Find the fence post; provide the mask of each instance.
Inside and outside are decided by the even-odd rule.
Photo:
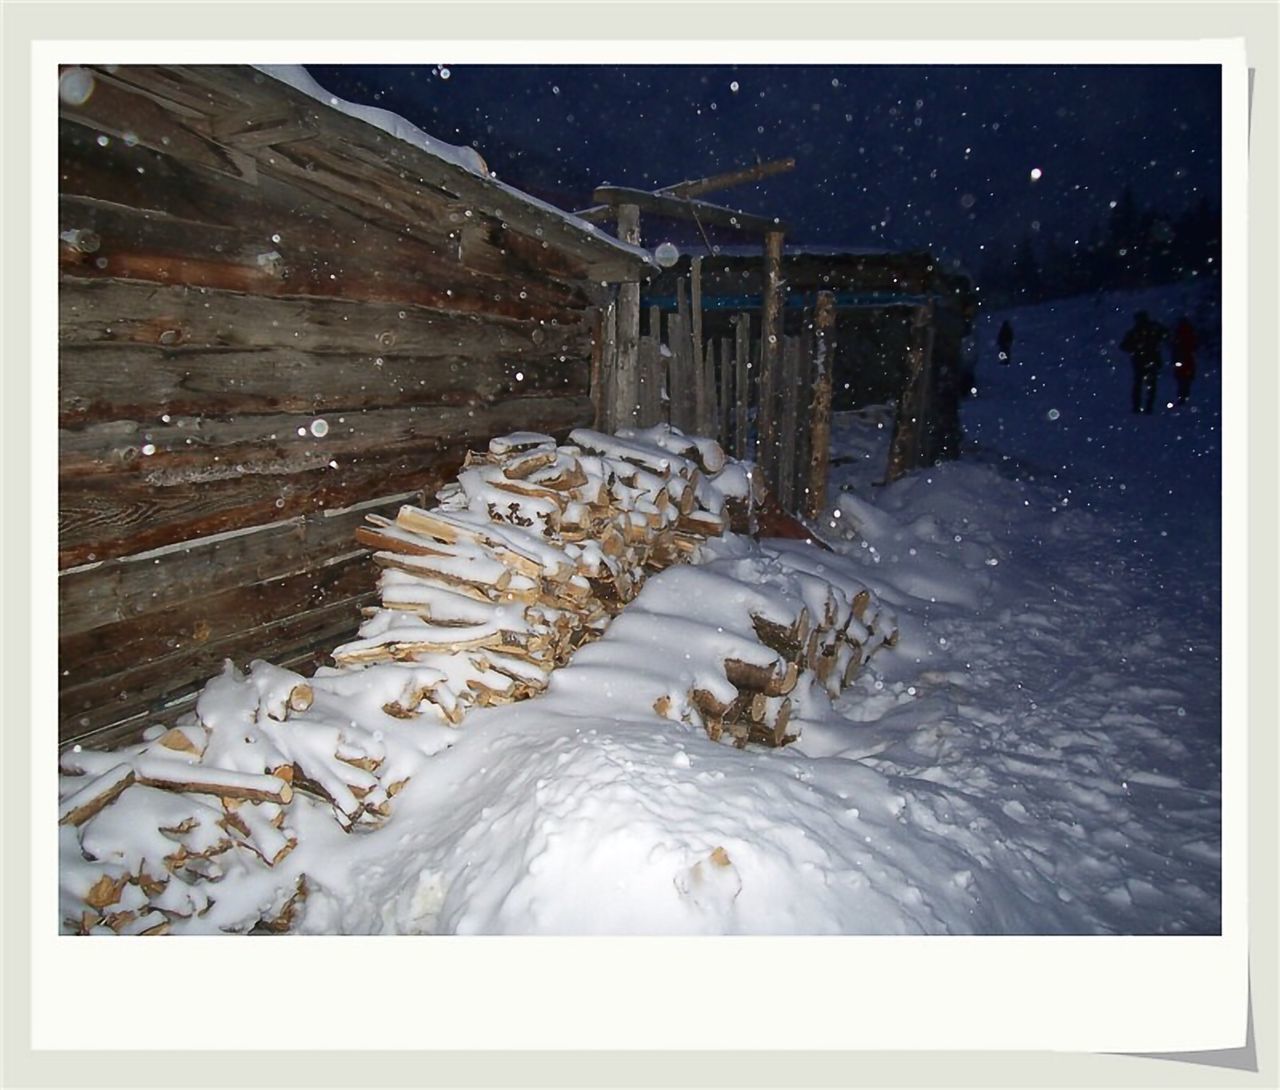
[[[910,470],[925,463],[922,446],[927,410],[928,355],[929,351],[928,307],[921,305],[912,309],[910,347],[908,353],[908,378],[899,396],[885,480],[891,482]]]
[[[617,377],[616,302],[611,300],[601,311],[600,330],[599,368],[593,379],[593,390],[595,394],[595,428],[609,433],[614,430],[616,417],[616,381]]]
[[[616,382],[614,388],[614,427],[635,426],[638,417],[640,392],[639,366],[640,283],[636,281],[621,283],[618,294]],[[639,221],[639,209],[636,205],[622,204],[617,207],[618,238],[623,242],[638,245],[640,240]]]
[[[803,513],[811,519],[816,519],[824,509],[830,449],[831,413],[835,344],[835,298],[832,292],[819,292],[814,315],[815,348],[814,353],[814,377],[810,419],[811,445],[806,502]]]
[[[801,358],[803,354],[803,336],[784,336],[781,366],[778,471],[777,497],[782,508],[790,513],[796,511],[796,478],[798,435],[798,407],[802,394],[801,371]]]
[[[778,385],[782,342],[782,290],[781,268],[783,235],[782,231],[768,231],[765,236],[763,282],[760,385],[757,456],[767,484],[776,495],[779,486],[778,467],[779,440],[777,410]]]
[[[641,339],[640,378],[641,427],[649,427],[664,421],[665,415],[662,398],[662,392],[665,385],[665,361],[661,351],[661,312],[659,307],[653,305],[648,308],[648,336]]]

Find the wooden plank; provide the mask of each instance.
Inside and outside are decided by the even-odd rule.
[[[465,443],[454,447],[416,446],[338,468],[297,474],[287,480],[253,473],[190,487],[152,487],[126,475],[82,479],[59,487],[59,568],[65,568],[131,554],[330,508],[343,508],[389,492],[424,490],[432,493],[456,472],[465,452]]]
[[[782,343],[782,324],[781,319],[783,286],[781,275],[783,235],[778,231],[771,231],[766,235],[764,254],[765,289],[763,294],[759,389],[758,437],[757,458],[769,488],[777,494],[779,486],[778,468],[779,442],[778,400]]]
[[[66,345],[59,353],[59,426],[64,428],[121,419],[158,423],[163,416],[220,416],[269,412],[317,414],[416,405],[478,406],[515,397],[578,395],[588,391],[585,355],[591,349],[589,332],[575,327],[569,359],[563,362],[562,345],[522,345],[518,353],[488,358],[450,351],[446,345],[424,355],[317,353],[288,348],[218,349],[152,347],[139,344]]]
[[[520,428],[558,433],[590,420],[590,402],[586,394],[573,397],[509,398],[492,404],[416,406],[336,412],[319,419],[311,414],[243,414],[226,417],[178,416],[152,421],[121,420],[59,429],[59,478],[128,472],[158,486],[182,485],[223,479],[248,472],[287,475],[324,467],[355,457],[376,457],[379,451],[432,441],[442,446],[465,440],[484,439]]]
[[[96,679],[105,679],[133,671],[144,664],[165,661],[170,667],[180,664],[184,657],[203,660],[202,651],[206,644],[243,641],[243,633],[336,601],[350,601],[375,591],[379,571],[365,550],[347,550],[347,557],[281,578],[260,582],[245,581],[242,585],[80,633],[59,636],[59,671],[62,690],[73,691]],[[245,654],[264,658],[264,652],[247,643],[239,643]],[[85,709],[68,705],[63,713]]]
[[[719,339],[718,363],[719,401],[718,437],[723,450],[732,451],[732,430],[734,414],[732,383],[732,338],[724,336]]]
[[[734,327],[735,411],[734,438],[734,456],[740,460],[748,458],[750,423],[749,410],[752,400],[750,314],[742,313],[734,316],[732,320]]]
[[[144,731],[153,725],[172,726],[180,717],[193,711],[200,690],[209,679],[202,675],[178,686],[165,695],[154,692],[122,710],[117,706],[118,694],[108,694],[107,699],[88,712],[60,723],[59,748],[77,744],[103,749],[115,748],[140,742]],[[306,637],[291,650],[287,646],[271,654],[270,659],[275,665],[308,676],[329,660],[329,650],[355,635],[356,625],[344,620],[335,624],[331,619],[329,627],[317,626],[318,636]],[[329,617],[342,617],[341,608],[350,608],[356,615],[364,605],[377,599],[366,595],[349,604],[343,603],[328,607]]]
[[[811,434],[806,503],[804,513],[809,519],[816,519],[825,508],[830,452],[831,412],[833,381],[833,365],[835,358],[836,309],[834,293],[820,292],[817,298],[814,321],[815,336],[813,393],[809,413]]]
[[[59,343],[64,344],[123,342],[175,347],[288,348],[309,352],[342,352],[431,356],[447,349],[468,357],[542,350],[568,355],[580,350],[585,314],[561,311],[555,325],[532,319],[472,314],[466,315],[425,307],[353,300],[268,298],[180,285],[171,286],[106,279],[93,281],[64,277],[59,282]]]
[[[356,530],[370,513],[392,517],[404,502],[419,506],[428,501],[421,491],[401,493],[339,513],[328,511],[251,528],[243,532],[186,542],[176,547],[135,556],[123,557],[60,573],[58,583],[60,637],[74,635],[149,614],[246,584],[282,578],[313,569],[333,557],[356,550]]]
[[[376,601],[376,593],[363,593],[358,596],[325,603],[319,608],[277,619],[224,640],[210,641],[194,652],[184,651],[133,667],[109,678],[95,679],[59,693],[59,745],[66,745],[153,708],[158,708],[198,688],[220,672],[224,660],[230,657],[243,668],[251,658],[262,657],[283,666],[311,654],[294,648],[332,647],[356,632],[361,608]],[[155,720],[144,714],[139,729]]]
[[[671,376],[671,406],[670,423],[687,434],[697,432],[697,376],[692,355],[691,316],[685,279],[681,278],[677,283],[677,313],[668,317],[669,372]]]
[[[641,427],[650,427],[660,422],[662,410],[661,399],[662,378],[660,367],[661,362],[660,343],[656,336],[647,335],[641,337],[639,343],[639,403],[638,422]]]
[[[662,311],[657,305],[651,305],[648,309],[648,330],[647,339],[650,343],[642,364],[642,382],[644,386],[644,410],[649,419],[649,424],[669,423],[667,375],[667,360],[662,351]]]
[[[706,379],[706,363],[703,336],[701,280],[701,256],[694,256],[691,261],[689,288],[689,309],[688,316],[690,335],[690,361],[694,384],[694,402],[693,429],[698,435],[711,435],[709,424],[712,414],[708,398],[709,388]]]
[[[617,324],[617,361],[614,392],[616,426],[633,426],[638,419],[639,395],[638,353],[640,310],[640,285],[638,281],[629,281],[621,284],[618,291]],[[639,222],[639,209],[629,203],[618,207],[618,237],[627,243],[638,244],[640,239]]]

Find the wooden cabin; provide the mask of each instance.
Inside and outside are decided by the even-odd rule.
[[[225,659],[264,658],[305,672],[354,629],[375,592],[375,569],[352,535],[366,514],[424,500],[457,470],[466,449],[516,428],[561,435],[596,418],[590,379],[600,353],[600,308],[620,281],[637,282],[651,267],[643,251],[489,177],[471,154],[394,134],[369,110],[360,118],[265,71],[243,66],[105,66],[66,70],[60,90],[59,560],[60,740],[110,744],[183,710]]]
[[[840,411],[889,401],[898,407],[899,426],[886,476],[890,477],[959,453],[958,405],[966,383],[963,341],[972,327],[977,302],[970,281],[961,274],[943,272],[929,252],[892,252],[788,245],[783,249],[779,276],[782,284],[781,329],[784,337],[800,337],[811,328],[819,293],[829,293],[834,305],[831,409]],[[750,315],[753,341],[759,337],[765,283],[765,259],[758,247],[717,246],[711,255],[696,245],[644,287],[643,307],[650,316],[677,313],[680,282],[689,283],[697,254],[702,336],[710,343],[735,339],[738,316]]]

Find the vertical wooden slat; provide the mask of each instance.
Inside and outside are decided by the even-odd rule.
[[[669,419],[672,426],[684,431],[691,431],[692,391],[688,357],[688,334],[686,322],[680,313],[666,315],[667,344],[670,355],[667,359],[668,373],[668,388],[670,399],[670,412]]]
[[[927,330],[927,309],[923,305],[912,309],[911,329],[906,382],[899,397],[885,480],[892,481],[923,463],[921,444],[926,408],[925,398]]]
[[[694,382],[694,398],[695,402],[693,428],[698,434],[709,435],[710,407],[708,403],[708,389],[705,377],[707,362],[703,333],[701,274],[702,256],[692,256],[690,274],[690,309],[688,317],[691,347],[690,359]]]
[[[648,335],[643,339],[640,366],[641,398],[641,425],[648,427],[665,420],[665,412],[662,397],[666,376],[665,359],[661,352],[661,310],[656,306],[650,306],[648,314]]]
[[[749,410],[752,399],[750,356],[751,352],[750,315],[744,313],[733,316],[735,340],[734,358],[735,370],[735,407],[734,456],[741,460],[747,458],[749,435]]]
[[[757,459],[761,466],[766,483],[776,495],[778,489],[779,426],[777,401],[782,343],[782,290],[781,267],[783,232],[771,231],[765,235],[761,341],[760,394],[759,399]]]
[[[732,368],[732,339],[724,335],[720,338],[718,357],[719,401],[718,440],[725,451],[731,450],[731,430],[733,417]]]
[[[638,365],[640,302],[640,283],[626,282],[620,285],[618,295],[616,384],[614,390],[615,426],[632,426],[637,422],[639,403],[639,370]],[[633,244],[639,244],[639,208],[625,203],[617,208],[618,236],[621,241]]]
[[[696,370],[694,366],[691,334],[692,320],[687,281],[683,278],[678,278],[676,287],[677,321],[678,336],[675,331],[670,334],[669,347],[672,352],[671,371],[673,378],[671,424],[688,434],[696,432],[698,427]]]
[[[791,465],[792,493],[792,510],[801,515],[807,508],[808,486],[808,471],[811,455],[811,409],[814,372],[813,364],[814,346],[813,313],[806,308],[802,316],[802,325],[799,340],[796,386],[794,391],[796,424],[794,448],[795,452]]]
[[[809,518],[817,518],[825,508],[826,485],[829,466],[833,372],[835,356],[835,296],[829,292],[819,292],[814,321],[815,338],[813,395],[810,412],[810,457],[808,469],[808,492],[805,513]]]
[[[800,362],[802,351],[802,336],[784,337],[781,364],[779,428],[779,445],[777,467],[777,496],[784,510],[795,512],[795,481],[798,409],[800,398]]]

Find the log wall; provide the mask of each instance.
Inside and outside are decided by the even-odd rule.
[[[352,535],[365,514],[423,499],[455,473],[464,451],[516,428],[560,434],[592,421],[590,373],[605,250],[565,234],[562,223],[449,164],[437,163],[364,124],[314,103],[249,68],[95,68],[88,100],[61,104],[59,393],[60,741],[120,738],[172,712],[229,658],[306,666],[357,627],[360,607],[373,599],[375,569]]]

